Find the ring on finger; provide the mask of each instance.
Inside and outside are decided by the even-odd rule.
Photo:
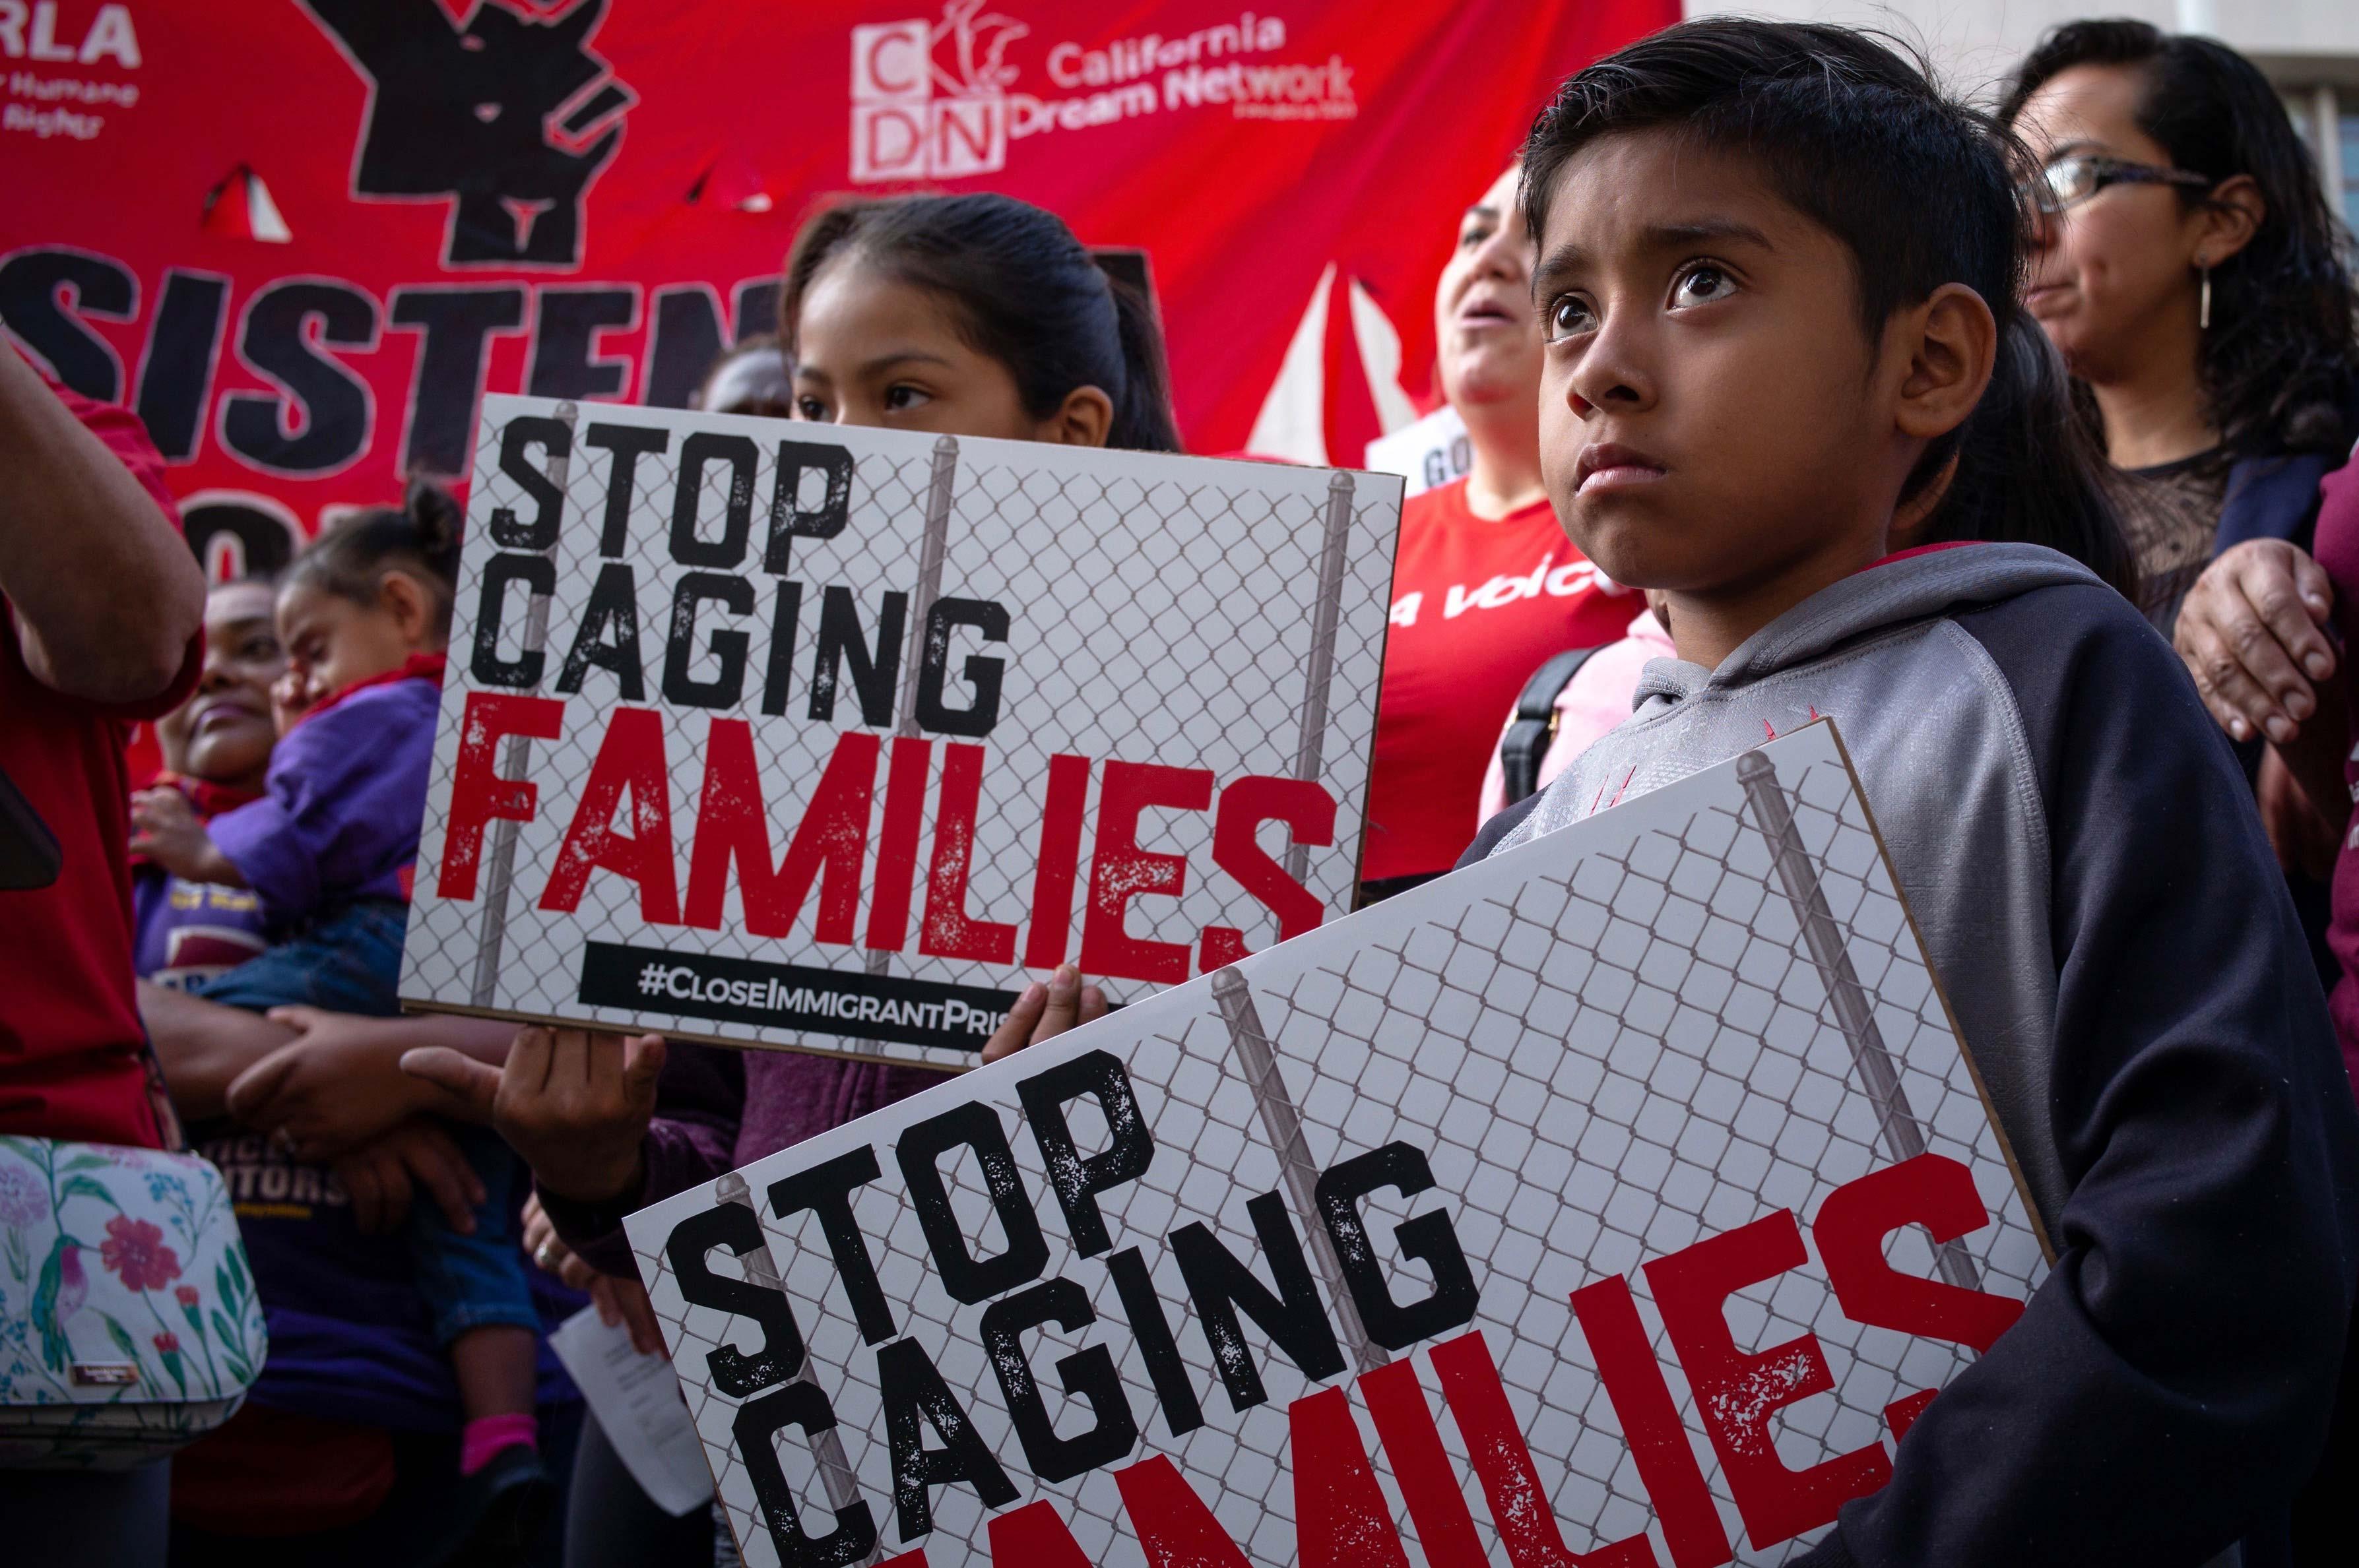
[[[554,1266],[555,1247],[553,1241],[543,1241],[536,1250],[534,1255],[536,1262],[545,1271],[551,1270]]]

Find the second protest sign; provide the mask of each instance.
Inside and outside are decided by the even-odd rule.
[[[1821,723],[767,1157],[631,1216],[626,1225],[730,1520],[750,1568],[892,1561],[903,1568],[1408,1568],[1411,1546],[1431,1568],[1699,1568],[1782,1562],[1891,1472],[1891,1444],[2015,1319],[2046,1271],[2038,1233],[1830,725]]]

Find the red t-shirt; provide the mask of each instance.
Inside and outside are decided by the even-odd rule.
[[[109,707],[61,696],[36,680],[24,662],[13,613],[0,599],[0,765],[60,844],[63,870],[48,889],[0,892],[0,1132],[149,1147],[162,1142],[147,1085],[133,969],[125,748],[134,721],[167,713],[187,697],[201,672],[200,637],[169,689],[144,702]],[[59,389],[59,395],[128,468],[178,524],[160,459],[134,415]]]
[[[1496,522],[1479,518],[1468,508],[1463,480],[1410,498],[1403,510],[1378,716],[1361,876],[1373,881],[1448,871],[1478,830],[1481,785],[1504,718],[1536,667],[1558,651],[1616,642],[1633,613],[1638,597],[1605,579],[1565,537],[1549,503],[1538,503]]]

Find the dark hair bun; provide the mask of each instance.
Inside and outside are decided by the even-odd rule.
[[[455,579],[457,559],[464,522],[463,514],[454,497],[446,490],[426,479],[412,479],[402,508],[414,530],[417,554],[447,580]]]

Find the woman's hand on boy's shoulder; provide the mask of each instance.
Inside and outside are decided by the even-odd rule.
[[[983,1062],[987,1065],[1083,1023],[1103,1017],[1110,1008],[1101,987],[1084,983],[1077,968],[1071,964],[1060,965],[1046,984],[1037,981],[1027,984],[1002,1025],[993,1033],[984,1048]]]
[[[484,1116],[532,1168],[538,1184],[548,1191],[585,1205],[612,1203],[635,1195],[644,1179],[642,1144],[653,1116],[666,1050],[663,1037],[537,1027],[520,1030],[504,1067],[495,1067],[446,1047],[409,1051],[400,1060],[404,1071],[440,1087],[467,1108]]]
[[[2176,623],[2174,642],[2208,708],[2224,730],[2240,742],[2259,734],[2281,745],[2290,741],[2319,708],[2315,683],[2331,677],[2339,663],[2333,644],[2322,630],[2333,610],[2333,588],[2326,573],[2308,554],[2287,541],[2262,538],[2233,546],[2215,559],[2189,591]]]

